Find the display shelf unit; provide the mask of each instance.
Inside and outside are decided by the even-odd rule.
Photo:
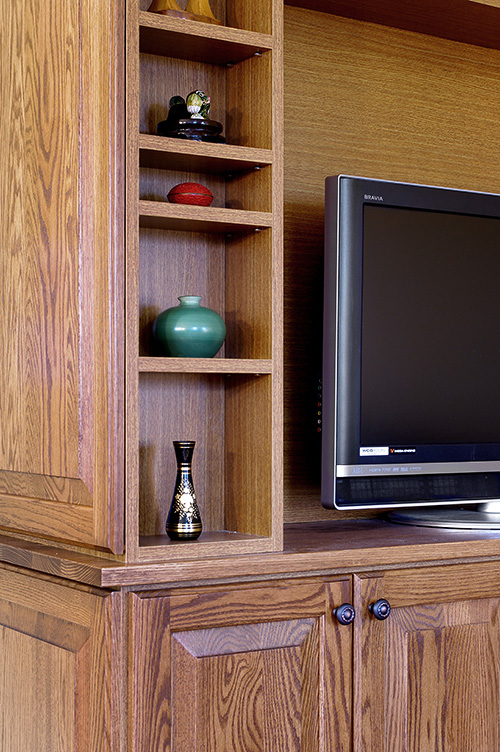
[[[226,25],[219,26],[147,13],[142,0],[128,3],[127,74],[127,536],[126,560],[148,562],[280,550],[282,543],[282,147],[281,98],[282,6],[273,0],[258,3],[250,9],[243,0],[213,3],[214,14]],[[203,304],[223,315],[227,329],[226,341],[215,359],[166,358],[157,352],[152,333],[153,318],[184,294],[201,295]],[[204,530],[198,541],[180,544],[171,542],[163,532],[174,486],[176,469],[172,441],[181,439],[194,440],[193,477]],[[211,96],[210,117],[221,122],[226,143],[207,143],[156,136],[156,124],[167,116],[169,97],[201,88]],[[210,207],[169,204],[167,194],[175,184],[188,181],[202,182],[215,196]]]

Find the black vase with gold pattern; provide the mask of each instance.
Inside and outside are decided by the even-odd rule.
[[[181,541],[191,541],[197,539],[202,531],[202,522],[196,500],[191,470],[192,459],[195,443],[194,441],[173,441],[177,464],[177,477],[171,505],[166,523],[166,532],[172,540]]]

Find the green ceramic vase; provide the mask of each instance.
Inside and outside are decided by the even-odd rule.
[[[223,319],[215,311],[200,305],[201,296],[181,296],[179,305],[168,309],[161,313],[154,321],[153,332],[156,340],[162,352],[166,355],[176,357],[206,358],[213,357],[218,351],[222,345],[226,335],[226,329]]]

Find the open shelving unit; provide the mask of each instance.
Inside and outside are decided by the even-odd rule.
[[[280,550],[282,543],[282,182],[282,61],[282,6],[274,0],[259,0],[251,6],[243,0],[214,1],[210,7],[223,26],[147,13],[148,2],[133,0],[128,4],[127,31],[127,455],[126,560],[144,562]],[[216,357],[208,359],[159,357],[151,334],[154,318],[185,294],[202,295],[202,304],[215,310],[226,320],[227,340]],[[173,440],[196,440],[193,462],[193,477],[204,530],[197,542],[173,543],[165,534],[165,522],[173,492],[176,470]],[[185,96],[193,89],[205,90],[211,97],[210,117],[221,122],[226,143],[210,143],[156,136],[156,124],[167,117],[170,96]],[[215,197],[210,207],[169,204],[167,194],[174,185],[185,181],[202,182]]]

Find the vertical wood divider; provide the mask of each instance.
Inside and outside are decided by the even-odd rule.
[[[126,394],[126,504],[126,559],[132,561],[137,560],[139,536],[139,444],[139,416],[138,412],[139,396],[139,370],[138,366],[139,344],[139,315],[138,308],[139,250],[138,200],[139,172],[139,127],[138,94],[140,82],[139,69],[139,15],[138,0],[130,0],[127,4],[126,35],[127,84],[126,119],[126,223],[127,231],[126,254]]]

